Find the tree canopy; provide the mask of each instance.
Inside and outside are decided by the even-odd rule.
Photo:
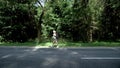
[[[35,39],[38,38],[39,42],[46,39],[50,39],[52,34],[52,30],[54,29],[58,32],[59,36],[59,38],[66,39],[72,41],[92,42],[93,41],[119,41],[120,37],[120,1],[118,0],[0,0],[0,41],[19,42],[25,42],[31,39]]]

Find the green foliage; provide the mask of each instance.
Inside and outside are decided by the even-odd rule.
[[[44,5],[43,7],[37,6],[35,6],[37,1],[39,0],[16,0],[18,1],[12,0],[0,0],[0,35],[5,41],[20,42],[28,41],[29,39],[37,37],[37,34],[37,33],[42,35],[43,36],[38,35],[40,37],[42,37],[42,40],[51,38],[53,29],[57,30],[58,33],[60,38],[66,39],[72,41],[80,41],[84,42],[97,41],[118,41],[120,38],[120,1],[118,0],[44,0]],[[42,25],[42,29],[41,27]]]
[[[114,14],[114,16],[112,16],[113,17],[117,16],[116,18],[117,18],[117,22],[116,22],[116,20],[113,21],[111,22],[116,22],[116,23],[120,21],[118,19],[120,18],[118,16],[120,16],[119,13],[117,9],[119,7],[119,1],[117,0],[117,1],[112,1],[112,0],[110,0],[111,2],[108,4],[108,2],[109,0],[104,1],[104,0],[81,0],[82,1],[74,0],[74,1],[67,1],[67,0],[61,1],[62,0],[54,1],[54,0],[48,2],[46,6],[46,14],[44,16],[43,20],[44,22],[43,22],[43,33],[45,37],[50,37],[51,36],[51,31],[52,29],[56,29],[58,32],[59,33],[60,37],[65,38],[65,39],[68,39],[73,41],[83,41],[83,42],[88,42],[89,41],[89,39],[92,39],[92,41],[98,40],[99,41],[99,40],[112,40],[112,38],[114,38],[117,39],[117,37],[115,37],[115,35],[113,35],[113,33],[112,33],[109,31],[110,28],[107,28],[107,27],[113,26],[111,27],[113,29],[113,28],[117,28],[118,27],[118,25],[117,26],[114,26],[115,25],[109,24],[109,25],[104,25],[105,23],[108,23],[105,20],[112,20],[112,19],[109,19],[109,17],[111,17],[111,16],[106,15],[106,14],[110,12],[105,13],[105,16],[103,16],[104,12],[107,9],[107,7],[105,7],[105,5],[110,5],[111,8],[114,8],[115,10],[117,10],[117,13],[115,15],[114,12],[111,12],[112,14]],[[120,35],[118,34],[119,30],[117,29],[117,31],[116,32],[114,32],[114,34]],[[108,18],[106,19],[106,17],[108,16]],[[111,10],[108,8],[108,10]],[[106,33],[109,35],[106,35]],[[91,30],[92,32],[90,33]],[[110,37],[113,36],[113,37]]]
[[[37,37],[35,36],[37,35],[33,33],[36,33],[36,27],[34,15],[35,15],[35,9],[33,8],[36,8],[31,5],[26,3],[23,3],[25,4],[19,3],[14,1],[14,4],[10,3],[12,2],[8,0],[5,2],[3,0],[2,4],[8,4],[5,6],[6,5],[2,5],[0,8],[1,15],[0,13],[1,17],[0,18],[1,23],[0,23],[1,25],[0,34],[4,39],[4,41],[17,42],[24,42],[28,40],[29,39]]]

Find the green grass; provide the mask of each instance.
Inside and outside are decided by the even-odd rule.
[[[36,46],[36,43],[35,42],[31,42],[19,43],[18,42],[12,43],[8,43],[2,42],[1,44],[0,42],[0,46]]]
[[[120,41],[119,43],[117,42],[96,42],[86,43],[76,42],[78,43],[72,42],[67,42],[62,46],[67,47],[119,47],[120,45]]]
[[[53,44],[50,42],[43,42],[38,44],[37,42],[31,42],[19,43],[18,42],[14,43],[10,43],[0,42],[0,46],[49,46]]]
[[[89,43],[75,42],[60,42],[57,44],[61,47],[119,47],[120,46],[120,42],[95,42]],[[49,46],[53,44],[50,42],[43,42],[39,44],[35,42],[27,42],[23,43],[0,43],[0,46]]]

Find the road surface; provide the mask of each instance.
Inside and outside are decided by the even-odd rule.
[[[91,48],[93,47],[74,48],[43,48],[27,47],[0,47],[0,68],[120,68],[120,48],[118,47],[108,47],[110,48],[104,47],[97,47]]]

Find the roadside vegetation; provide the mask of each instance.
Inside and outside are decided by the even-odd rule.
[[[53,34],[52,33],[53,30],[56,30],[59,38],[61,39],[65,39],[66,40],[61,40],[59,41],[59,45],[62,47],[81,47],[104,46],[119,46],[120,42],[120,0],[0,0],[0,46],[47,46],[52,45],[51,41],[48,40],[51,39],[51,38]]]
[[[77,42],[60,42],[58,43],[59,47],[120,47],[120,42],[93,42],[89,43]],[[14,43],[6,43],[2,42],[1,44],[0,42],[0,46],[25,46],[36,47],[34,46],[43,47],[48,47],[52,45],[52,43],[50,42],[43,42],[38,44],[37,42],[32,42],[18,43],[20,42]]]

